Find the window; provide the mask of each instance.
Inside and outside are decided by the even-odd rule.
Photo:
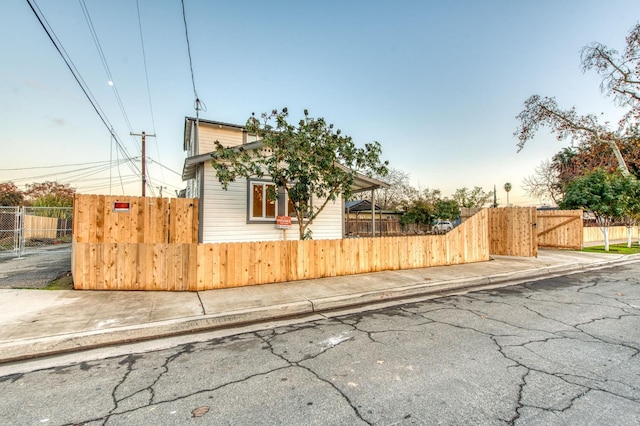
[[[276,207],[277,203],[276,196],[276,187],[274,183],[260,182],[251,182],[250,185],[251,190],[250,205],[250,219],[275,219],[276,215]]]
[[[278,189],[272,181],[262,180],[250,180],[248,183],[248,192],[247,221],[251,223],[268,223],[275,222],[276,216],[280,215],[292,217],[294,221],[297,219],[293,202],[288,198],[287,193],[283,188]]]

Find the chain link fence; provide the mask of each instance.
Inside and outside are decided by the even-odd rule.
[[[0,256],[19,256],[20,225],[20,207],[10,207],[0,206]]]
[[[22,256],[26,253],[66,248],[70,249],[72,236],[72,207],[0,207],[0,256]]]

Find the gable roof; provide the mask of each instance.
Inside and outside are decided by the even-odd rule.
[[[357,172],[352,187],[352,192],[355,193],[372,190],[380,188],[389,188],[390,184]],[[212,160],[214,152],[210,152],[186,158],[183,166],[182,179],[185,180],[196,178],[196,170],[198,165]],[[250,143],[238,146],[238,148],[251,149],[261,148],[262,144],[260,141],[255,141]],[[348,168],[340,164],[337,164],[338,167],[348,170]]]
[[[345,202],[345,210],[352,212],[357,212],[364,211],[371,212],[371,202],[368,200],[354,200],[352,201]],[[375,211],[381,211],[380,207],[376,203],[375,207]]]
[[[188,150],[191,137],[192,128],[191,123],[197,122],[201,124],[223,128],[246,131],[245,126],[241,125],[217,121],[191,117],[185,117],[183,148],[184,151]]]

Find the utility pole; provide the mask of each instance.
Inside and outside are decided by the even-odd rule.
[[[146,137],[156,137],[156,134],[147,134],[143,130],[143,132],[139,134],[131,132],[130,135],[135,136],[141,136],[142,156],[142,196],[146,196],[146,180],[147,182],[146,175]]]

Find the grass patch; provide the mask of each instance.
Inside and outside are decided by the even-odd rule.
[[[640,245],[635,241],[629,249],[626,243],[620,244],[610,244],[609,249],[610,249],[607,253],[604,249],[604,245],[602,246],[585,247],[582,251],[587,252],[603,253],[618,254],[627,255],[640,253]]]
[[[61,275],[49,283],[43,290],[73,290],[73,279],[70,272],[68,272]]]

